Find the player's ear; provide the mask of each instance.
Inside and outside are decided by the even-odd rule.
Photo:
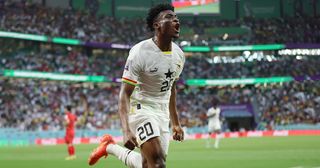
[[[160,23],[158,22],[154,22],[153,24],[153,28],[156,30],[160,27]]]

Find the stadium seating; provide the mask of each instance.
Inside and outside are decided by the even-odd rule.
[[[63,114],[61,110],[67,104],[71,103],[75,108],[80,118],[79,128],[85,128],[90,130],[110,128],[117,129],[121,127],[117,114],[117,98],[119,91],[119,86],[105,86],[69,83],[65,82],[59,82],[37,81],[30,79],[12,79],[1,81],[0,83],[4,90],[0,95],[1,104],[0,109],[1,123],[1,127],[14,127],[23,130],[59,130],[63,129]],[[223,104],[243,104],[250,103],[254,104],[258,107],[256,110],[259,122],[264,123],[274,128],[279,125],[286,125],[303,123],[308,124],[314,124],[320,122],[319,106],[320,108],[319,95],[318,89],[319,87],[319,82],[293,82],[289,83],[269,85],[238,87],[229,86],[223,87],[192,88],[188,87],[179,87],[178,107],[183,124],[190,127],[197,126],[202,126],[206,124],[205,113],[210,104],[210,99],[211,95],[218,95]],[[79,98],[81,94],[86,94],[89,105],[89,111],[85,112],[82,104]],[[18,91],[21,96],[14,96]]]
[[[270,62],[265,55],[258,59],[258,55],[250,57],[256,57],[256,60],[251,60],[242,55],[241,58],[245,62],[236,62],[236,57],[228,57],[229,61],[224,61],[228,58],[221,58],[210,56],[204,55],[192,57],[187,57],[185,67],[182,76],[183,79],[204,78],[237,78],[260,77],[285,76],[291,76],[295,77],[300,76],[312,76],[320,73],[320,69],[316,66],[320,64],[320,57],[304,57],[301,59],[291,56],[276,56]],[[102,75],[111,79],[118,78],[122,75],[123,69],[126,59],[128,53],[125,51],[117,51],[107,50],[100,54],[96,55],[89,55],[82,51],[68,51],[65,48],[56,50],[55,52],[49,51],[35,53],[34,51],[22,51],[7,57],[3,56],[1,59],[0,66],[4,69],[29,70],[72,74],[97,75]]]
[[[0,127],[32,131],[63,130],[62,109],[67,104],[73,104],[81,118],[79,128],[91,130],[102,129],[120,129],[117,113],[117,102],[119,90],[119,85],[115,83],[101,84],[48,81],[29,79],[14,79],[1,77],[0,84]],[[313,125],[320,122],[320,104],[319,81],[307,81],[265,85],[202,87],[191,88],[185,85],[179,85],[179,91],[178,106],[183,124],[190,127],[206,125],[205,113],[209,105],[209,100],[212,95],[218,95],[224,104],[253,104],[261,129],[282,129],[281,126],[296,124],[308,124]],[[25,7],[10,3],[0,13],[0,30],[58,37],[72,38],[88,41],[133,44],[151,36],[145,28],[143,19],[118,19],[106,16],[96,17],[84,12],[67,9],[50,8],[35,4]],[[90,75],[100,75],[112,79],[121,77],[128,50],[107,50],[48,44],[0,38],[0,74],[6,69]],[[236,20],[181,20],[181,37],[176,43],[186,41],[193,45],[257,44],[280,43],[320,43],[319,18],[315,17],[278,18],[258,19],[249,17]],[[202,54],[189,52],[181,79],[205,78],[210,79],[269,77],[281,76],[302,77],[307,79],[311,76],[320,74],[320,58],[305,56],[296,57],[290,56],[280,56],[274,50],[266,54],[256,53],[238,53],[227,58],[216,54],[208,53]],[[90,106],[89,111],[85,111],[78,96],[86,95]],[[59,136],[63,135],[50,132],[39,135],[44,137]],[[20,136],[25,139],[25,134]],[[91,132],[85,132],[91,136]]]
[[[107,16],[94,17],[89,13],[68,9],[60,9],[45,7],[38,4],[30,4],[27,6],[20,5],[13,2],[4,7],[3,13],[0,17],[0,30],[4,31],[19,32],[23,33],[62,37],[79,39],[84,41],[107,42],[129,44],[133,44],[146,38],[151,37],[147,30],[143,19],[117,19]],[[239,44],[255,44],[278,43],[315,43],[320,42],[319,25],[320,22],[319,17],[301,16],[293,18],[279,18],[259,19],[251,17],[235,20],[194,20],[190,21],[181,19],[182,31],[182,36],[180,41],[188,41],[195,45],[217,45],[217,39],[224,39],[219,41],[219,44],[230,44],[229,41],[237,40]],[[187,32],[193,32],[199,36],[196,39]],[[208,34],[214,34],[215,36],[208,38]],[[230,36],[226,38],[222,38],[226,34]],[[51,16],[50,21],[46,16]],[[304,29],[306,26],[307,30]]]

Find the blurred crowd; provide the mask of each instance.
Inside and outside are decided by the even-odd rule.
[[[94,75],[102,75],[112,79],[114,77],[121,77],[122,75],[124,65],[126,61],[127,52],[122,51],[108,50],[104,51],[104,56],[97,55],[93,55],[89,56],[84,52],[73,51],[67,52],[60,52],[57,50],[55,51],[45,51],[37,53],[33,52],[21,52],[16,54],[12,56],[4,57],[0,58],[0,68],[4,69],[27,70],[46,72],[50,72],[71,74]]]
[[[128,52],[119,50],[106,50],[102,53],[97,55],[93,54],[88,55],[86,52],[73,50],[74,51],[60,51],[57,49],[49,51],[47,50],[39,52],[20,52],[7,57],[0,57],[0,69],[30,70],[35,71],[90,75],[101,75],[112,79],[121,77]],[[263,56],[260,60],[250,60],[250,61],[243,56],[244,62],[214,62],[218,56],[208,56],[204,55],[187,57],[183,73],[182,74],[182,79],[206,78],[237,78],[260,77],[287,76],[291,76],[295,77],[300,76],[312,76],[320,74],[320,57],[310,57],[306,56],[298,59],[294,56],[276,56],[273,61],[268,60],[267,56]]]
[[[67,105],[71,105],[80,118],[77,127],[87,129],[93,129],[120,128],[119,118],[117,112],[117,105],[119,90],[119,85],[114,83],[104,84],[81,83],[27,79],[21,79],[5,78],[0,76],[0,127],[14,127],[24,130],[63,130],[63,108]],[[202,126],[206,124],[206,112],[210,105],[212,95],[218,96],[222,104],[253,104],[256,112],[259,123],[264,123],[270,130],[276,125],[284,125],[302,123],[314,124],[320,122],[320,83],[316,81],[306,81],[264,85],[205,87],[192,87],[185,85],[178,85],[178,108],[182,124],[189,127],[196,126]],[[72,9],[63,9],[50,8],[35,4],[9,2],[4,4],[0,2],[0,31],[7,31],[78,39],[86,41],[132,44],[150,37],[143,19],[117,19],[107,16],[96,16],[91,12],[76,11]],[[0,75],[3,69],[26,70],[72,74],[95,75],[101,75],[111,79],[121,77],[128,52],[123,50],[106,50],[56,45],[0,38]],[[195,18],[191,20],[181,20],[181,38],[177,41],[179,44],[206,45],[285,43],[320,43],[320,19],[316,17],[298,17],[292,18],[285,18],[263,19],[243,18],[235,21],[221,20],[202,21]],[[186,58],[186,63],[182,75],[182,79],[205,78],[239,78],[289,76],[311,76],[320,75],[320,58],[307,56],[280,56],[275,52],[271,53],[272,58],[264,55],[258,59],[251,59],[249,55],[239,52],[242,62],[232,56],[228,56],[229,61],[216,54],[211,53],[198,55],[194,53]],[[215,28],[239,28],[247,30],[245,34],[208,34],[207,30]],[[182,32],[183,29],[190,29],[189,33]]]
[[[320,17],[298,16],[293,18],[289,17],[281,18],[276,18],[260,19],[249,17],[243,18],[236,20],[215,20],[203,21],[196,19],[189,21],[182,22],[182,29],[183,26],[191,28],[192,30],[188,36],[182,36],[178,41],[190,41],[192,45],[234,45],[257,44],[264,44],[287,43],[320,43],[320,26]],[[206,31],[206,30],[216,28],[237,28],[242,29],[246,31],[246,33],[238,33],[232,34],[228,33],[216,34],[210,34],[210,31]]]
[[[306,81],[308,82],[290,83],[284,83],[282,87],[276,86],[271,86],[266,88],[260,89],[255,90],[256,99],[259,105],[260,117],[259,115],[260,121],[264,123],[271,129],[276,125],[283,125],[304,123],[311,124],[320,123],[320,81]]]
[[[64,106],[71,105],[78,117],[77,128],[95,129],[112,128],[119,128],[119,121],[112,118],[117,118],[117,111],[118,95],[119,89],[116,87],[106,86],[94,87],[90,84],[76,83],[71,83],[26,79],[6,79],[2,78],[0,81],[0,127],[15,127],[24,130],[59,130],[64,129]]]
[[[307,81],[303,82],[294,82],[279,84],[248,86],[230,86],[210,88],[211,87],[202,87],[185,88],[179,91],[178,109],[184,125],[191,126],[197,125],[198,127],[206,124],[206,111],[210,106],[210,102],[213,95],[217,96],[220,100],[222,105],[225,104],[230,104],[237,105],[250,103],[254,105],[258,120],[258,125],[263,125],[265,129],[272,129],[277,125],[304,124],[313,124],[320,123],[320,82],[316,81]]]
[[[27,4],[13,2],[9,4],[9,2],[4,5],[0,6],[0,30],[5,31],[25,33],[31,34],[44,35],[55,37],[75,38],[85,41],[120,43],[130,44],[145,38],[148,34],[144,25],[144,21],[140,19],[133,20],[117,19],[106,16],[97,17],[86,12],[82,11],[75,11],[71,9],[64,9],[44,7],[39,4]]]
[[[0,81],[0,127],[14,127],[24,130],[59,130],[63,129],[63,108],[67,105],[72,105],[73,109],[80,118],[76,127],[86,129],[115,129],[120,128],[119,118],[117,112],[117,106],[119,90],[119,85],[114,85],[82,83],[74,83],[25,79],[8,79],[2,78]],[[202,87],[192,87],[181,85],[178,88],[177,105],[182,125],[187,127],[202,126],[206,124],[206,112],[209,107],[212,96],[217,96],[220,100],[222,105],[227,104],[238,105],[250,103],[257,106],[256,112],[260,124],[265,124],[266,128],[271,129],[276,125],[301,124],[314,124],[320,122],[320,82],[308,81],[306,82],[295,82],[269,85],[249,86]]]
[[[106,42],[113,43],[134,44],[142,40],[147,38],[151,35],[146,28],[145,20],[141,18],[134,19],[116,18],[108,16],[97,16],[91,13],[93,12],[77,11],[71,8],[67,9],[63,9],[44,7],[38,4],[8,2],[0,5],[0,30],[5,31],[17,32],[44,35],[55,37],[75,38],[85,41]],[[181,19],[181,37],[178,42],[186,41],[193,45],[232,45],[255,44],[278,43],[320,43],[320,17],[298,16],[293,18],[275,18],[271,19],[243,18],[236,20],[223,20],[219,19],[211,20],[202,20],[196,17],[192,19]],[[223,31],[217,34],[210,31],[216,28],[233,28],[244,29],[244,33],[229,32],[223,33]]]
[[[188,57],[186,60],[185,68],[183,73],[183,77],[187,79],[200,78],[235,78],[258,77],[288,76],[311,76],[320,74],[320,67],[318,66],[320,63],[320,57],[310,57],[306,56],[298,59],[294,56],[279,56],[274,58],[276,59],[269,61],[266,55],[260,60],[256,60],[250,61],[246,58],[244,62],[226,63],[221,62],[217,63],[213,63],[216,57],[212,56],[201,56],[199,57],[196,56],[192,57]]]

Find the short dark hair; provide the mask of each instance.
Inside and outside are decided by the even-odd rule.
[[[161,13],[162,11],[169,10],[170,10],[174,12],[174,7],[170,4],[167,3],[163,4],[159,4],[149,9],[149,10],[146,20],[148,29],[151,31],[154,31],[153,25],[154,21],[160,12]]]
[[[64,107],[69,111],[71,111],[72,107],[71,105],[68,105]]]
[[[220,100],[218,96],[213,96],[211,101],[212,101],[213,104],[216,105],[220,104]]]

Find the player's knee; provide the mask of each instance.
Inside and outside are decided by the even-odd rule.
[[[163,154],[161,153],[162,154],[158,154],[158,155],[153,157],[155,165],[156,168],[165,168],[166,166],[165,162],[165,158]]]
[[[158,168],[165,168],[166,166],[164,158],[160,158],[156,159],[155,163],[155,167]]]
[[[142,168],[148,168],[148,163],[146,159],[143,159],[142,164]]]

